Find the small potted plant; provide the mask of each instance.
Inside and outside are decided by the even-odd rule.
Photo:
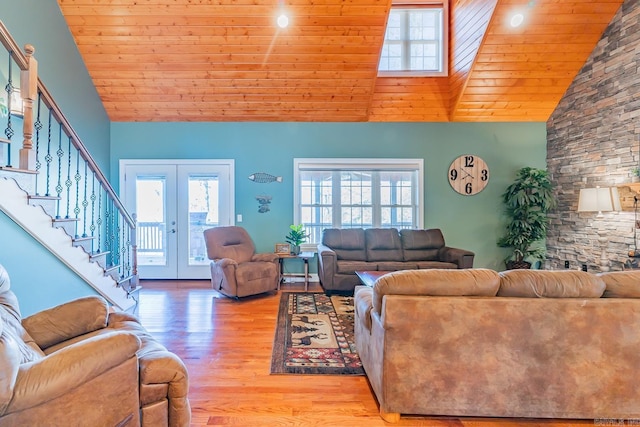
[[[505,233],[497,242],[498,246],[512,248],[512,253],[505,259],[506,269],[523,268],[530,268],[531,264],[525,258],[545,259],[545,248],[542,241],[546,236],[548,223],[547,212],[556,206],[556,202],[553,195],[553,187],[546,170],[526,167],[518,171],[516,180],[508,187],[502,195],[502,199],[505,205],[505,213],[508,219]]]
[[[288,234],[285,238],[287,242],[291,244],[291,253],[294,255],[298,255],[300,252],[300,244],[304,243],[309,236],[307,235],[303,225],[299,224],[300,225],[290,225],[290,229]]]
[[[640,167],[633,167],[631,171],[631,181],[635,183],[640,182]]]

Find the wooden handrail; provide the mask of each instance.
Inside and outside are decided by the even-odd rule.
[[[115,191],[81,141],[80,138],[61,111],[48,90],[39,78],[38,80],[38,87],[41,93],[41,98],[47,106],[51,110],[53,115],[62,126],[67,137],[71,138],[72,143],[79,152],[84,160],[89,164],[89,168],[95,173],[98,180],[109,194],[125,220],[131,228],[135,228],[135,222],[129,214],[120,200]]]
[[[21,49],[10,35],[7,28],[1,20],[0,23],[0,41],[4,46],[10,53],[12,57],[21,70],[26,70],[28,67],[28,62],[26,57],[23,53]]]

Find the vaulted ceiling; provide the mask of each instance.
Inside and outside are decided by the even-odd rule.
[[[375,121],[383,122],[448,121],[546,121],[624,0],[450,0],[449,77],[378,77],[377,66],[391,0],[58,0],[63,14],[111,121],[315,121],[338,122]],[[526,11],[525,23],[515,29],[507,25],[510,16],[517,7]],[[290,17],[290,27],[280,30],[274,23],[280,7],[286,7]]]

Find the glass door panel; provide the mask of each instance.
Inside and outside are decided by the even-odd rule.
[[[222,225],[231,225],[231,207],[224,201],[228,200],[230,172],[228,168],[217,165],[178,165],[178,180],[184,191],[180,196],[184,196],[184,201],[179,202],[180,206],[186,206],[184,213],[179,213],[179,221],[184,221],[184,226],[179,227],[187,231],[179,235],[179,246],[186,249],[179,251],[178,275],[182,277],[197,278],[210,278],[210,261],[207,257],[206,246],[202,232],[206,229]]]
[[[137,223],[136,231],[138,262],[138,273],[141,278],[148,279],[175,278],[177,266],[176,253],[176,224],[177,210],[176,203],[171,201],[176,200],[176,168],[172,165],[132,165],[126,167],[126,176],[125,185],[126,189],[125,204],[129,212],[135,214]]]
[[[138,266],[145,266],[152,265],[167,266],[167,245],[165,221],[166,215],[165,209],[166,191],[166,177],[151,177],[141,176],[136,178],[137,239]]]
[[[188,242],[190,255],[188,261],[188,265],[209,265],[209,260],[207,259],[206,248],[203,233],[204,230],[219,225],[218,212],[218,176],[191,176],[188,178],[189,216],[189,227],[188,225],[189,237]]]

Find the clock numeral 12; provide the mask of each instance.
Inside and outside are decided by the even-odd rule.
[[[465,156],[465,167],[474,167],[474,156],[468,155],[470,156]]]

